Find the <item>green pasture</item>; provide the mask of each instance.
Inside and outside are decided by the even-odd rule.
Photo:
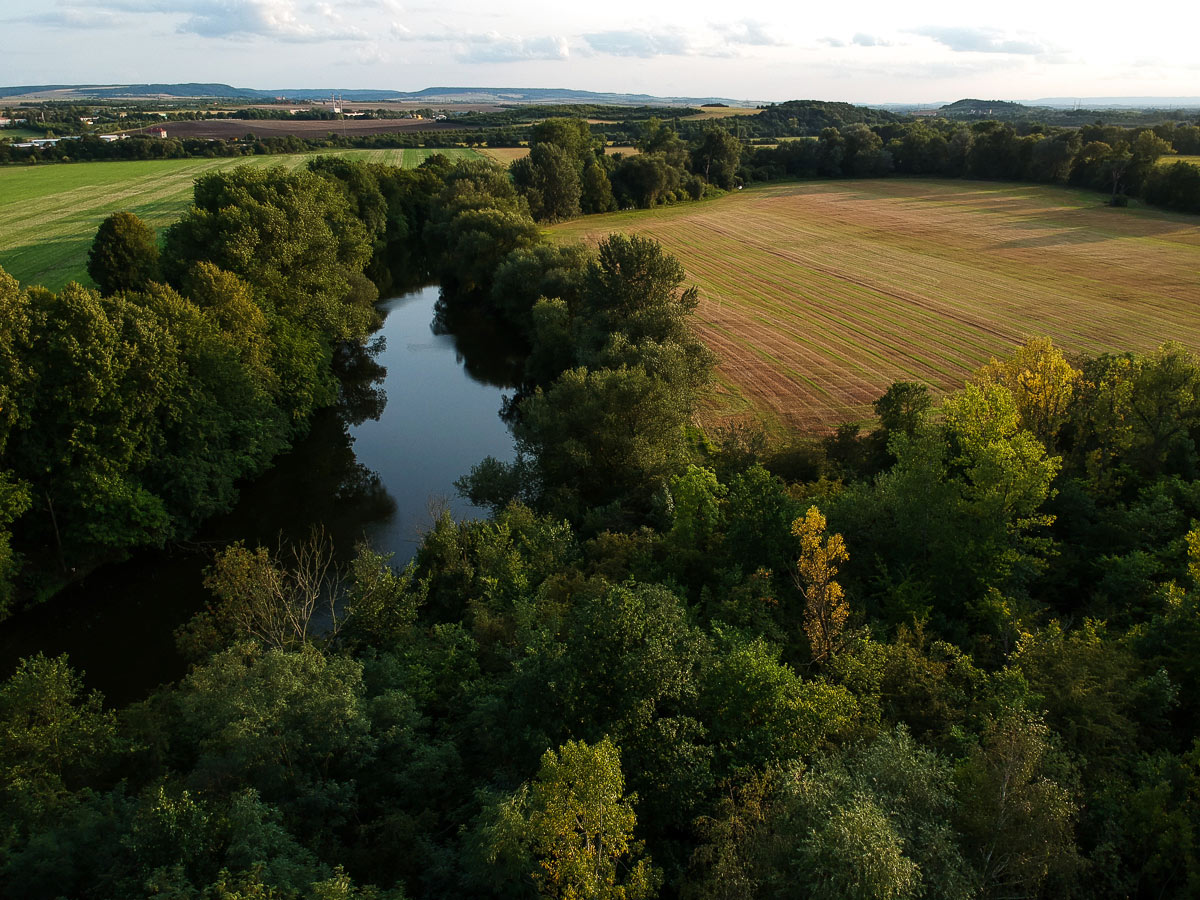
[[[203,174],[240,165],[300,167],[318,153],[211,159],[158,160],[44,164],[0,167],[0,266],[24,284],[41,284],[56,291],[73,279],[86,281],[86,257],[99,222],[114,212],[130,210],[160,230],[175,221],[189,205],[194,180]],[[479,156],[473,149],[444,149],[393,149],[332,151],[329,155],[413,168],[435,152],[456,158]]]

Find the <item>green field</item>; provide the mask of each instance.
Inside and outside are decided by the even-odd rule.
[[[244,157],[228,159],[123,161],[0,167],[0,266],[23,283],[40,284],[56,290],[72,280],[86,280],[86,256],[98,225],[110,213],[130,209],[158,229],[173,223],[189,205],[194,179],[205,173],[241,165],[300,167],[316,153]],[[333,151],[332,155],[413,168],[435,152],[458,158],[478,156],[474,150],[460,148],[443,150],[399,149]]]
[[[1178,162],[1185,162],[1194,165],[1200,165],[1200,155],[1173,155],[1171,156],[1165,156],[1160,158],[1158,164],[1161,165],[1171,165]]]
[[[808,430],[872,418],[870,404],[895,380],[919,380],[942,392],[960,386],[971,371],[1030,336],[1047,335],[1070,351],[1147,350],[1172,339],[1200,351],[1200,217],[1139,209],[1112,209],[1094,192],[1022,184],[898,179],[795,183],[750,188],[713,201],[579,219],[552,228],[554,236],[593,241],[612,231],[652,234],[683,261],[688,277],[700,288],[699,332],[719,357],[718,391],[705,415],[709,423],[743,419]]]

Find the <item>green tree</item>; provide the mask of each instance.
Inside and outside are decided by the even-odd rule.
[[[924,422],[928,411],[932,403],[927,386],[921,383],[900,381],[894,382],[882,396],[873,403],[873,407],[880,420],[881,427],[887,436],[897,432],[912,435]]]
[[[193,206],[165,234],[164,269],[175,284],[180,284],[194,264],[206,261],[245,280],[272,309],[332,341],[362,339],[376,319],[372,304],[377,297],[362,273],[371,256],[371,238],[344,193],[333,181],[312,172],[269,168],[241,167],[202,176],[196,181]]]
[[[97,692],[86,693],[81,676],[71,668],[65,655],[51,659],[40,654],[20,661],[15,672],[0,688],[0,806],[9,825],[32,824],[32,817],[50,814],[72,791],[79,790],[95,772],[111,761],[118,747],[115,715],[103,709],[103,697]]]
[[[515,162],[512,167],[513,180],[529,203],[530,212],[536,220],[551,222],[574,217],[580,213],[581,184],[578,166],[565,150],[553,143],[538,143],[533,145],[529,156]]]
[[[981,741],[955,775],[960,804],[956,824],[964,836],[968,855],[979,873],[982,898],[1036,897],[1049,876],[1069,875],[1079,863],[1073,837],[1076,807],[1068,791],[1054,779],[1052,733],[1038,718],[1014,710],[991,722]]]
[[[159,249],[157,236],[152,228],[136,215],[127,211],[112,214],[101,223],[88,255],[87,271],[104,296],[127,290],[141,290],[159,277]]]
[[[730,132],[722,128],[712,127],[706,129],[692,152],[692,168],[709,182],[727,190],[734,186],[734,179],[741,160],[742,148],[741,142]]]
[[[643,900],[653,897],[663,878],[634,837],[636,795],[625,794],[619,749],[606,738],[595,745],[570,740],[557,751],[547,750],[535,779],[492,809],[486,852],[488,862],[515,865],[534,882],[541,896],[566,900]]]

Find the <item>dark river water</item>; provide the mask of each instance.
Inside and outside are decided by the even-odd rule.
[[[236,509],[208,523],[193,541],[135,555],[130,561],[103,567],[41,607],[0,625],[0,675],[7,677],[20,657],[41,651],[51,656],[66,652],[89,684],[117,704],[140,698],[159,683],[177,679],[186,669],[175,649],[172,633],[210,600],[202,584],[203,572],[216,550],[234,540],[274,546],[281,540],[302,540],[318,525],[325,528],[342,558],[352,555],[355,544],[364,539],[402,565],[410,559],[437,510],[446,507],[458,518],[479,517],[484,513],[456,496],[452,483],[487,455],[510,460],[514,454],[511,435],[498,414],[516,362],[507,349],[513,344],[484,319],[454,321],[452,335],[438,313],[438,287],[430,287],[378,304],[385,318],[368,352],[347,360],[341,403],[316,415],[308,435],[275,461],[270,471],[244,486]]]

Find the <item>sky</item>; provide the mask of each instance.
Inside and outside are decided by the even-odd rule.
[[[1065,97],[1200,96],[1200,2],[1159,0],[1147,5],[1021,0],[982,4],[933,0],[807,4],[694,0],[610,0],[594,4],[450,0],[434,4],[377,0],[0,0],[0,85],[214,82],[254,88],[371,88],[410,91],[432,86],[542,87],[763,101],[809,98],[871,103]]]

